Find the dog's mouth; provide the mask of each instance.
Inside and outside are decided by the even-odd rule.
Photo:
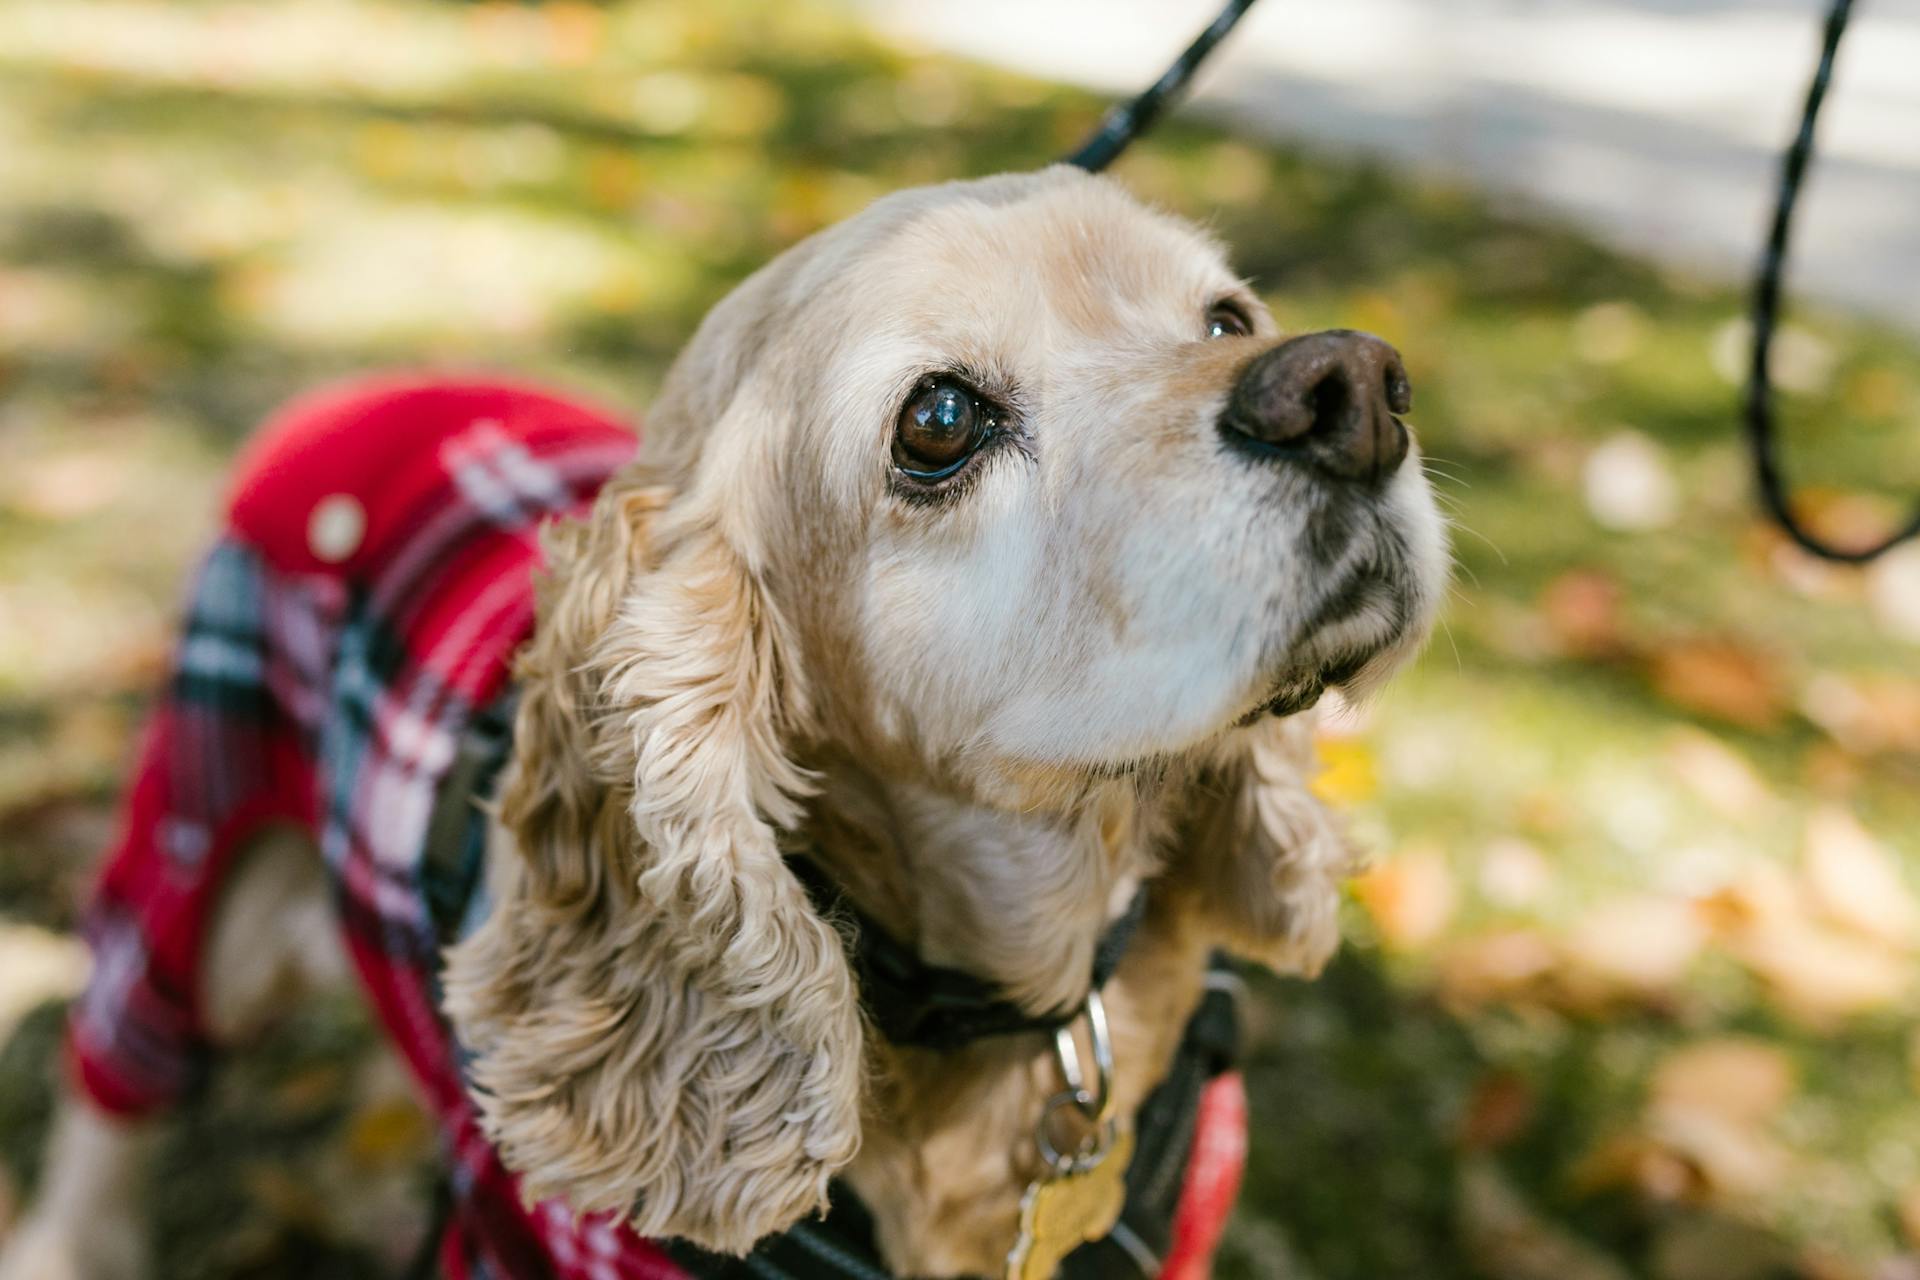
[[[1361,677],[1376,658],[1400,645],[1411,623],[1413,608],[1410,593],[1396,562],[1365,565],[1329,590],[1308,615],[1287,650],[1288,654],[1258,702],[1239,722],[1248,725],[1265,715],[1287,717],[1313,708],[1329,688],[1343,687]]]
[[[1290,668],[1277,677],[1264,698],[1238,722],[1241,728],[1251,724],[1264,716],[1287,717],[1313,708],[1329,688],[1344,686],[1356,676],[1373,655],[1368,653],[1348,656],[1320,663]]]

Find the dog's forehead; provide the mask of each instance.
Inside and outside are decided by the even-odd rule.
[[[903,331],[930,336],[1027,343],[1047,332],[1109,340],[1125,334],[1189,333],[1208,300],[1237,283],[1219,246],[1188,222],[1145,207],[1107,180],[1052,171],[1013,191],[991,188],[988,200],[970,184],[956,185],[944,199],[933,199],[872,246],[860,266],[870,299],[890,312],[886,319]]]

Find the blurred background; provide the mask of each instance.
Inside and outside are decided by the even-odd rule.
[[[1257,1140],[1221,1275],[1267,1279],[1910,1280],[1920,1276],[1920,896],[1920,550],[1849,571],[1810,561],[1755,516],[1733,414],[1745,335],[1740,286],[1813,53],[1818,11],[1806,0],[1359,0],[1312,7],[1272,0],[1204,75],[1198,100],[1117,166],[1133,191],[1214,225],[1287,327],[1360,326],[1398,344],[1420,392],[1415,422],[1457,529],[1458,587],[1432,650],[1376,707],[1329,728],[1321,786],[1379,858],[1353,889],[1346,953],[1319,983],[1261,982],[1249,1063]],[[1213,0],[615,0],[611,3],[420,0],[0,0],[0,1231],[33,1186],[62,1005],[86,971],[71,928],[141,713],[164,666],[181,574],[212,526],[226,460],[266,410],[321,378],[391,364],[479,365],[553,380],[639,413],[703,309],[778,249],[898,186],[1045,163],[1081,137],[1111,94],[1143,85],[1210,14]],[[1806,519],[1838,539],[1883,528],[1920,483],[1920,2],[1871,0],[1844,54],[1793,272],[1808,297],[1775,347]],[[153,1190],[167,1278],[396,1275],[422,1219],[432,1141],[351,1002],[303,1009],[269,1048],[222,1074],[170,1142]]]

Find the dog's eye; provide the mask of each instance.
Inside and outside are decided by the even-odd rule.
[[[1207,319],[1209,339],[1229,336],[1246,336],[1252,333],[1252,325],[1246,315],[1235,305],[1225,302],[1216,304],[1209,310]]]
[[[985,439],[994,424],[994,411],[968,387],[950,376],[922,380],[904,407],[896,428],[892,453],[895,466],[916,480],[938,480],[958,470]]]

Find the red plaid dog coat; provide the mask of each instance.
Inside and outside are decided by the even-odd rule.
[[[425,853],[438,794],[474,736],[505,746],[509,658],[533,625],[531,579],[541,522],[584,511],[605,479],[635,452],[635,435],[603,411],[532,388],[495,381],[402,378],[352,384],[297,402],[271,422],[239,462],[224,533],[199,568],[168,694],[152,718],[126,804],[123,835],[105,867],[86,921],[95,973],[69,1019],[69,1055],[78,1085],[101,1107],[119,1114],[151,1113],[181,1098],[210,1056],[197,996],[201,945],[224,873],[248,838],[269,823],[295,823],[313,834],[337,897],[348,949],[378,1016],[408,1062],[444,1138],[452,1206],[438,1258],[449,1280],[670,1280],[698,1274],[817,1275],[823,1268],[781,1263],[832,1249],[803,1224],[744,1263],[690,1261],[688,1251],[643,1241],[607,1215],[578,1218],[556,1201],[527,1206],[480,1130],[462,1081],[459,1050],[437,1004],[440,950],[482,913],[480,822],[464,834],[453,866],[429,866]],[[1244,1145],[1244,1099],[1236,1076],[1223,1075],[1199,1091],[1172,1234],[1165,1256],[1133,1249],[1131,1275],[1202,1278],[1236,1189]],[[880,1277],[879,1269],[854,1258],[832,1275]]]

